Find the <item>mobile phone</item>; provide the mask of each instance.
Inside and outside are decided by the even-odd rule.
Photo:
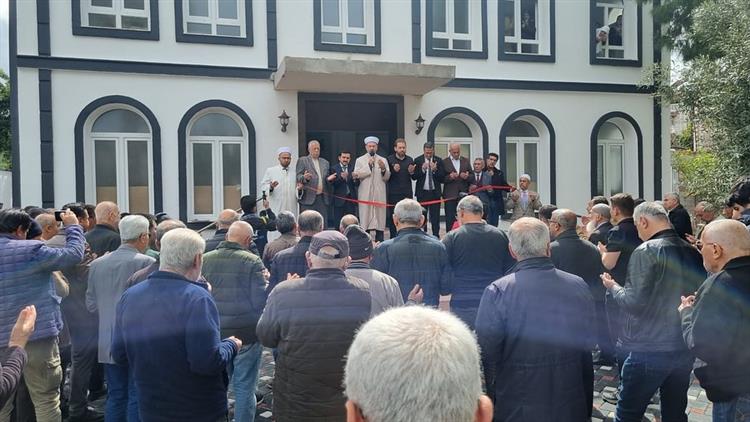
[[[62,220],[62,214],[63,214],[67,211],[61,210],[55,210],[54,212],[55,220],[61,222]]]

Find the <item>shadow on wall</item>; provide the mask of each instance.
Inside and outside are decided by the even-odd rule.
[[[12,173],[9,171],[0,171],[0,209],[10,208],[12,203]]]

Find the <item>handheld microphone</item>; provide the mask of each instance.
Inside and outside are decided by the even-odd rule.
[[[375,156],[375,152],[369,152],[369,154],[372,158],[373,157]],[[373,169],[374,165],[373,163],[370,163],[369,166],[371,170]]]

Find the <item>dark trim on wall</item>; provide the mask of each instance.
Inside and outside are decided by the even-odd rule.
[[[39,99],[40,149],[41,184],[42,202],[42,207],[47,208],[55,208],[54,164],[53,128],[52,115],[52,98],[51,71],[46,69],[38,69],[38,76]]]
[[[502,159],[499,162],[501,170],[505,173],[507,178],[516,177],[507,174],[506,162],[507,156],[507,134],[513,122],[520,117],[527,116],[533,116],[541,120],[546,127],[549,133],[549,150],[550,166],[549,170],[550,190],[550,199],[549,203],[556,204],[556,136],[553,125],[546,115],[534,109],[522,109],[511,114],[504,122],[501,128],[499,138],[499,154]]]
[[[658,96],[653,96],[653,100],[654,139],[653,137],[654,159],[654,199],[661,199],[663,186],[662,171],[662,105]],[[654,21],[653,24],[654,39],[653,46],[653,60],[656,65],[661,64],[662,60],[662,53],[660,45],[658,41],[661,36],[661,27],[658,22]],[[661,0],[654,0],[653,8],[661,5]]]
[[[122,95],[112,95],[97,99],[88,104],[79,114],[74,126],[75,154],[76,176],[76,200],[80,202],[86,202],[86,170],[84,158],[85,141],[84,136],[84,126],[91,113],[103,106],[109,104],[124,104],[136,108],[146,117],[151,127],[152,143],[152,154],[153,184],[154,202],[153,207],[154,213],[163,212],[163,205],[161,151],[161,129],[156,117],[150,109],[138,100]]]
[[[468,59],[488,59],[488,37],[487,0],[481,0],[482,46],[482,51],[470,51],[446,49],[437,49],[433,47],[432,26],[433,28],[432,15],[433,0],[426,0],[426,28],[425,32],[426,48],[425,54],[428,56],[439,57],[465,58]]]
[[[412,63],[421,63],[421,0],[411,0],[411,12],[412,58]]]
[[[471,109],[464,107],[458,106],[456,107],[451,107],[443,110],[432,118],[428,127],[427,134],[427,138],[428,142],[434,142],[435,138],[435,133],[437,126],[443,118],[453,114],[462,114],[468,116],[476,122],[480,128],[482,139],[482,147],[485,156],[489,151],[489,137],[486,125],[479,115]],[[473,157],[469,157],[469,159],[473,159]]]
[[[257,188],[256,181],[256,146],[255,129],[251,120],[244,110],[233,103],[222,100],[214,99],[201,102],[191,107],[184,115],[180,121],[177,134],[178,144],[178,174],[179,196],[179,219],[187,223],[188,210],[187,191],[187,172],[188,168],[187,157],[187,125],[194,116],[202,110],[215,107],[228,109],[238,115],[245,125],[248,133],[248,154],[249,176],[248,180],[250,191],[250,195],[254,196]]]
[[[245,13],[246,37],[235,37],[216,35],[202,35],[185,33],[183,25],[183,13],[184,15],[182,0],[173,0],[175,8],[175,33],[177,42],[190,43],[219,44],[223,45],[246,46],[253,46],[252,1],[248,0],[244,0],[245,6]]]
[[[278,46],[277,23],[277,9],[276,0],[267,0],[266,5],[267,40],[268,68],[275,70],[278,66]]]
[[[51,56],[50,27],[50,19],[49,0],[36,0],[37,12],[37,26],[38,48],[38,55],[43,56]]]
[[[17,47],[17,0],[9,0],[9,46],[10,96],[11,147],[12,201],[12,206],[17,207],[21,206],[20,148],[18,91],[19,91],[18,78]],[[8,204],[3,204],[4,209],[8,207]]]
[[[594,31],[598,26],[594,20],[594,16],[596,12],[596,4],[597,0],[589,0],[590,7],[589,11],[590,25],[589,37],[590,51],[590,65],[602,65],[628,67],[642,67],[642,57],[643,41],[642,6],[639,0],[636,11],[637,19],[636,27],[637,35],[637,60],[602,58],[596,58],[596,43],[593,37]]]
[[[360,45],[340,44],[326,43],[322,42],[322,12],[321,8],[322,4],[321,0],[313,0],[314,36],[314,50],[319,51],[347,52],[351,53],[374,54],[381,54],[381,0],[373,0],[374,6],[374,45]]]
[[[504,51],[504,42],[505,23],[502,5],[504,0],[498,0],[498,59],[502,61],[537,62],[555,63],[556,59],[556,46],[555,42],[556,38],[555,7],[556,0],[549,0],[549,18],[550,22],[549,35],[550,54],[546,55],[536,54],[508,53]]]
[[[55,57],[24,56],[18,56],[18,67],[57,69],[124,73],[153,74],[188,76],[216,77],[249,79],[270,79],[272,69],[216,66],[145,62],[91,59]]]
[[[590,191],[592,197],[596,195],[597,183],[597,173],[598,159],[597,155],[598,133],[602,125],[609,120],[616,118],[622,118],[632,125],[636,133],[637,143],[637,157],[638,193],[638,197],[643,197],[643,137],[641,129],[635,119],[626,113],[617,111],[611,112],[604,115],[597,120],[592,129],[590,139]]]
[[[457,88],[494,89],[519,90],[554,91],[583,92],[619,93],[634,94],[650,94],[654,92],[653,87],[642,87],[637,85],[600,83],[578,82],[537,81],[484,79],[457,78],[444,85],[444,87]]]
[[[159,41],[159,19],[158,6],[159,0],[150,0],[150,14],[149,18],[150,30],[148,31],[117,29],[99,28],[85,27],[81,25],[81,0],[71,0],[72,8],[72,35],[85,36],[102,37],[128,39],[146,40]]]

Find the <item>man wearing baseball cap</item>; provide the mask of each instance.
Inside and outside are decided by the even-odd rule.
[[[264,346],[276,348],[278,352],[274,385],[274,416],[278,422],[295,421],[346,420],[342,382],[344,370],[344,357],[352,341],[356,329],[370,317],[371,298],[368,284],[360,279],[346,277],[345,271],[350,261],[349,239],[337,231],[327,230],[313,235],[306,256],[309,269],[304,278],[289,279],[280,283],[271,291],[264,311],[256,328],[256,334]]]

